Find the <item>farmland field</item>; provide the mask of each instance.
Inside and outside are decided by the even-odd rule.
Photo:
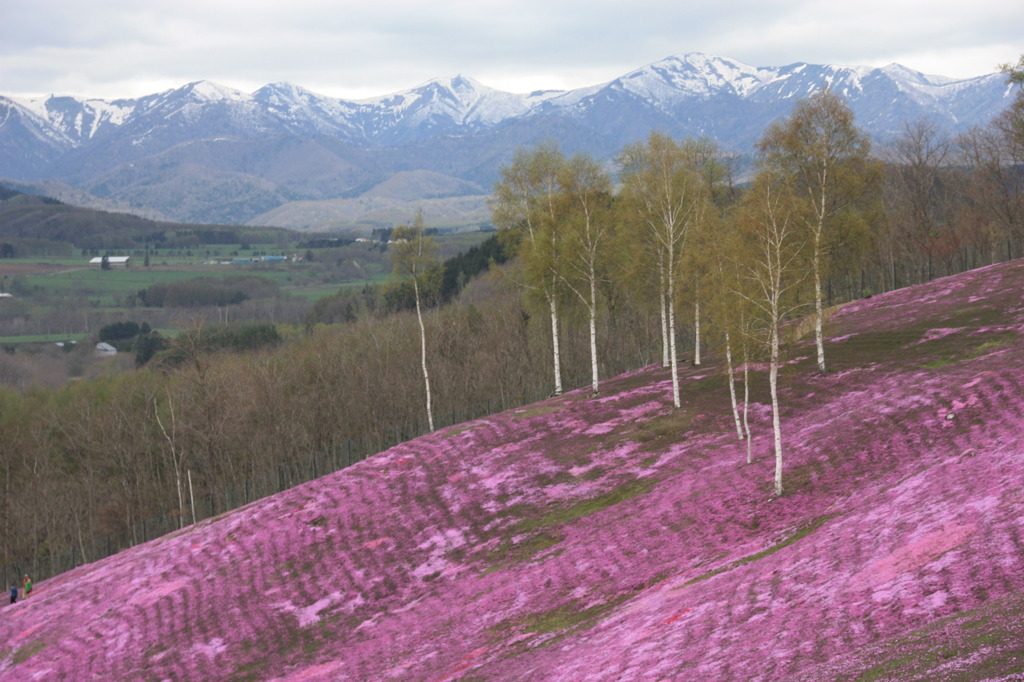
[[[130,266],[105,269],[88,263],[97,253],[0,260],[0,291],[12,294],[0,300],[0,341],[9,344],[84,338],[101,326],[120,319],[147,320],[152,326],[179,327],[197,316],[194,308],[187,315],[146,307],[140,294],[152,285],[181,283],[204,277],[204,281],[256,276],[274,282],[274,299],[257,303],[246,298],[245,305],[233,313],[225,309],[206,313],[212,319],[255,319],[265,317],[270,321],[298,322],[313,303],[342,289],[386,282],[391,269],[387,251],[378,244],[363,242],[318,248],[288,247],[281,244],[206,244],[187,249],[153,249],[113,252],[109,255],[130,255]],[[436,238],[443,258],[457,254],[483,242],[486,232],[441,235]]]

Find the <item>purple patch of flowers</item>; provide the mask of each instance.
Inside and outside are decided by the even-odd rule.
[[[935,370],[886,361],[822,376],[799,376],[809,391],[784,403],[787,495],[773,501],[770,410],[751,404],[755,464],[748,465],[727,411],[717,415],[692,397],[672,438],[656,438],[648,425],[677,423],[664,370],[652,367],[639,374],[603,386],[600,400],[589,400],[586,390],[419,438],[336,473],[38,584],[32,597],[0,612],[0,679],[169,679],[394,680],[833,679],[860,671],[859,651],[1024,589],[1024,446],[1024,340],[1004,335],[1024,329],[1020,294],[1024,263],[1009,263],[850,304],[833,316],[834,340],[859,338],[873,330],[932,319],[976,301],[999,302],[1006,315],[1000,345]],[[967,653],[949,669],[970,667]],[[684,378],[711,376],[704,367]]]

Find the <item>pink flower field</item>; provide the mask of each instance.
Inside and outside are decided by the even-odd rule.
[[[0,610],[0,679],[5,680],[934,680],[1024,679],[1024,262],[1015,261],[848,304],[830,321],[829,374],[817,375],[810,347],[795,348],[781,376],[785,495],[772,500],[771,434],[765,371],[758,367],[750,415],[755,435],[753,465],[734,432],[725,376],[715,364],[683,370],[683,408],[673,411],[668,371],[653,367],[605,381],[596,400],[585,390],[420,437],[339,472],[38,584],[31,598]]]

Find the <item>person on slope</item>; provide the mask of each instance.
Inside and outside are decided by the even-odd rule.
[[[33,583],[29,576],[26,574],[23,581],[23,595],[26,600],[31,593],[33,588]]]
[[[16,585],[12,583],[10,586],[10,603],[15,604],[17,600],[18,594],[18,589]]]

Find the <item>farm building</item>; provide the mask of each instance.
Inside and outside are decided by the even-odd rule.
[[[111,268],[117,267],[119,268],[128,267],[130,256],[108,256],[107,260]],[[94,257],[89,262],[90,265],[102,267],[103,257]]]
[[[116,348],[110,344],[105,342],[100,342],[95,345],[94,354],[97,356],[112,356],[117,354]]]

